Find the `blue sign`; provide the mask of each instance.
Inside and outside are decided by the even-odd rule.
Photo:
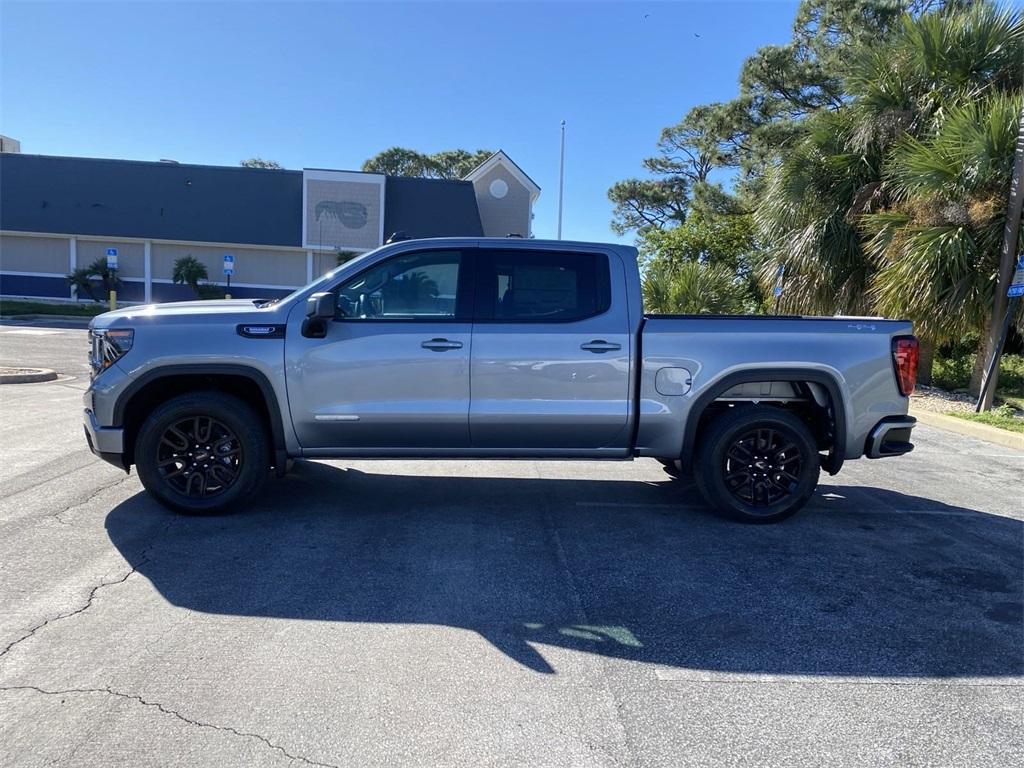
[[[1017,297],[1024,296],[1024,253],[1019,258],[1017,263],[1015,272],[1011,279],[1011,283],[1008,289],[1007,297]]]
[[[234,259],[233,255],[229,254],[224,254],[223,261],[223,271],[226,276],[230,276],[233,275],[234,269]]]
[[[106,250],[106,261],[109,269],[118,269],[118,249],[113,247]]]
[[[780,265],[777,271],[777,277],[776,284],[773,290],[773,295],[777,297],[781,296],[783,292],[783,282],[785,271],[785,265]]]

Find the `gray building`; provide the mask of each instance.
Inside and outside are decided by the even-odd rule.
[[[16,151],[0,153],[0,295],[74,299],[66,274],[105,256],[108,248],[117,248],[121,283],[119,297],[126,301],[155,301],[193,298],[190,288],[172,283],[173,262],[189,254],[205,264],[212,281],[221,283],[224,254],[234,256],[235,270],[230,291],[235,297],[283,295],[336,266],[338,251],[360,253],[381,245],[392,233],[402,232],[411,237],[531,235],[532,209],[541,189],[501,150],[460,181],[385,176],[372,173],[309,168],[299,171],[20,154]]]

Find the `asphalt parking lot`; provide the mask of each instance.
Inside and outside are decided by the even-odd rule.
[[[899,460],[854,462],[823,483],[809,509],[781,525],[754,528],[721,520],[704,507],[691,484],[670,478],[656,462],[406,461],[301,462],[287,479],[270,481],[260,502],[240,515],[207,519],[175,517],[150,500],[138,482],[88,454],[80,425],[81,394],[87,383],[84,330],[0,325],[0,362],[54,366],[66,375],[56,383],[2,386],[0,395],[0,765],[489,766],[873,765],[998,766],[1024,763],[1024,508],[1020,493],[1024,454],[925,426],[915,432],[917,451]]]

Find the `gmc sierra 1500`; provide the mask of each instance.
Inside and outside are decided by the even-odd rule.
[[[654,456],[678,473],[690,473],[710,504],[744,521],[767,522],[782,519],[804,506],[816,487],[821,467],[834,475],[846,460],[900,455],[912,449],[908,400],[916,376],[917,344],[908,322],[866,318],[643,315],[636,249],[624,246],[541,240],[465,238],[399,242],[366,253],[280,300],[199,301],[131,307],[100,315],[90,325],[94,377],[84,397],[86,438],[95,454],[127,471],[134,463],[146,489],[167,507],[194,514],[223,512],[251,500],[272,469],[283,475],[294,457],[483,457],[613,459]]]

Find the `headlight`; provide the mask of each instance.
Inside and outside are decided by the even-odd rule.
[[[90,363],[94,376],[112,365],[123,356],[133,347],[134,329],[103,329],[90,331]]]

